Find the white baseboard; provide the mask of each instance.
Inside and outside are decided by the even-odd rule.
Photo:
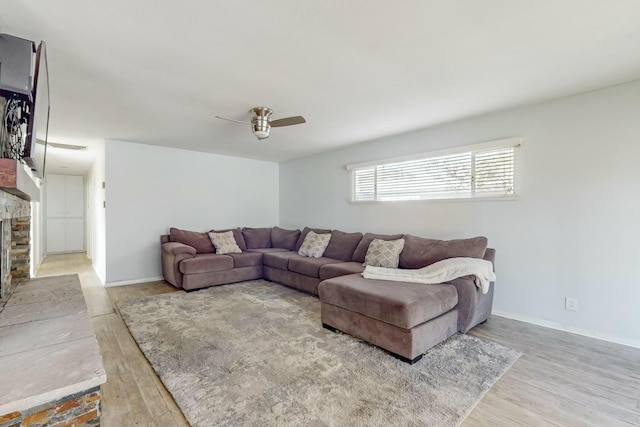
[[[153,277],[138,279],[121,281],[111,282],[107,282],[104,287],[112,287],[130,285],[143,283],[163,280],[165,279],[161,276],[157,276],[159,277]]]
[[[640,340],[634,340],[606,334],[563,325],[559,323],[552,321],[537,318],[513,313],[497,311],[492,311],[492,315],[503,317],[553,329],[588,337],[610,342],[636,348],[640,348]]]

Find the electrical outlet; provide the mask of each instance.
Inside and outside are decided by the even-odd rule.
[[[578,309],[578,302],[577,298],[572,298],[566,297],[565,300],[565,309],[568,310],[573,311],[577,311]]]

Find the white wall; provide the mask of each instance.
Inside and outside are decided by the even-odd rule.
[[[640,258],[640,81],[524,108],[510,110],[361,144],[344,149],[280,164],[280,222],[283,227],[313,226],[343,229],[347,231],[404,232],[421,236],[447,239],[484,235],[497,250],[496,269],[498,278],[494,303],[495,313],[640,347],[640,282],[636,267]],[[518,201],[461,201],[352,205],[348,203],[350,179],[344,165],[455,146],[483,142],[513,136],[523,136],[521,195]],[[578,298],[579,311],[573,312],[564,310],[564,296]]]
[[[43,203],[44,195],[41,190],[41,201],[31,201],[31,241],[30,264],[30,276],[35,277],[39,266],[42,262],[44,258],[44,239],[43,226],[44,222]]]
[[[39,189],[39,201],[30,201],[31,207],[31,225],[30,229],[31,239],[30,262],[30,277],[35,277],[39,266],[45,258],[45,242],[44,229],[45,219],[44,215],[45,205],[45,193],[43,190],[43,179],[37,177],[35,181]]]
[[[106,283],[106,220],[105,209],[103,203],[105,200],[105,191],[102,187],[102,184],[105,180],[105,142],[97,144],[96,150],[96,157],[89,171],[86,176],[88,205],[87,210],[87,221],[88,227],[87,240],[87,255],[91,258],[93,267],[102,284]]]
[[[168,233],[169,226],[197,231],[204,231],[240,226],[277,226],[279,216],[278,203],[278,191],[279,167],[277,163],[261,161],[111,140],[106,142],[106,248],[106,284],[118,284],[131,283],[161,277],[160,250],[160,235]]]

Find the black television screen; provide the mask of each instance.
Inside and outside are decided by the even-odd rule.
[[[0,95],[9,99],[20,99],[26,101],[31,101],[33,86],[34,53],[36,52],[36,47],[35,42],[4,33],[0,35]]]
[[[32,101],[30,104],[30,118],[27,124],[27,129],[22,157],[27,164],[32,170],[36,176],[43,177],[45,168],[50,108],[49,81],[46,51],[46,46],[43,40],[36,50],[36,56],[34,72]]]

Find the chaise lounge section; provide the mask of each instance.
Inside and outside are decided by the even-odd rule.
[[[416,283],[368,279],[363,277],[364,262],[373,240],[391,242],[403,239],[404,245],[398,259],[398,268],[418,269],[449,258],[458,257],[479,258],[494,262],[495,250],[488,248],[486,237],[446,241],[422,238],[406,234],[386,235],[367,233],[347,233],[342,231],[306,227],[302,231],[273,228],[238,228],[219,232],[232,231],[239,253],[217,253],[207,233],[191,232],[172,228],[169,235],[161,236],[163,276],[170,284],[188,290],[262,278],[320,296],[322,324],[325,328],[344,332],[381,347],[402,360],[414,363],[430,348],[459,331],[464,333],[489,317],[492,306],[494,283],[490,284],[489,291],[485,295],[477,287],[472,276],[461,277],[445,283],[428,285]],[[299,252],[308,234],[313,231],[317,235],[331,235],[327,245],[320,257],[303,256]]]
[[[339,330],[388,350],[397,357],[409,363],[414,363],[420,359],[425,350],[444,340],[455,333],[457,329],[457,308],[458,298],[454,285],[427,285],[412,283],[400,283],[366,279],[357,273],[323,281],[320,287],[321,317],[323,326],[331,330]]]

